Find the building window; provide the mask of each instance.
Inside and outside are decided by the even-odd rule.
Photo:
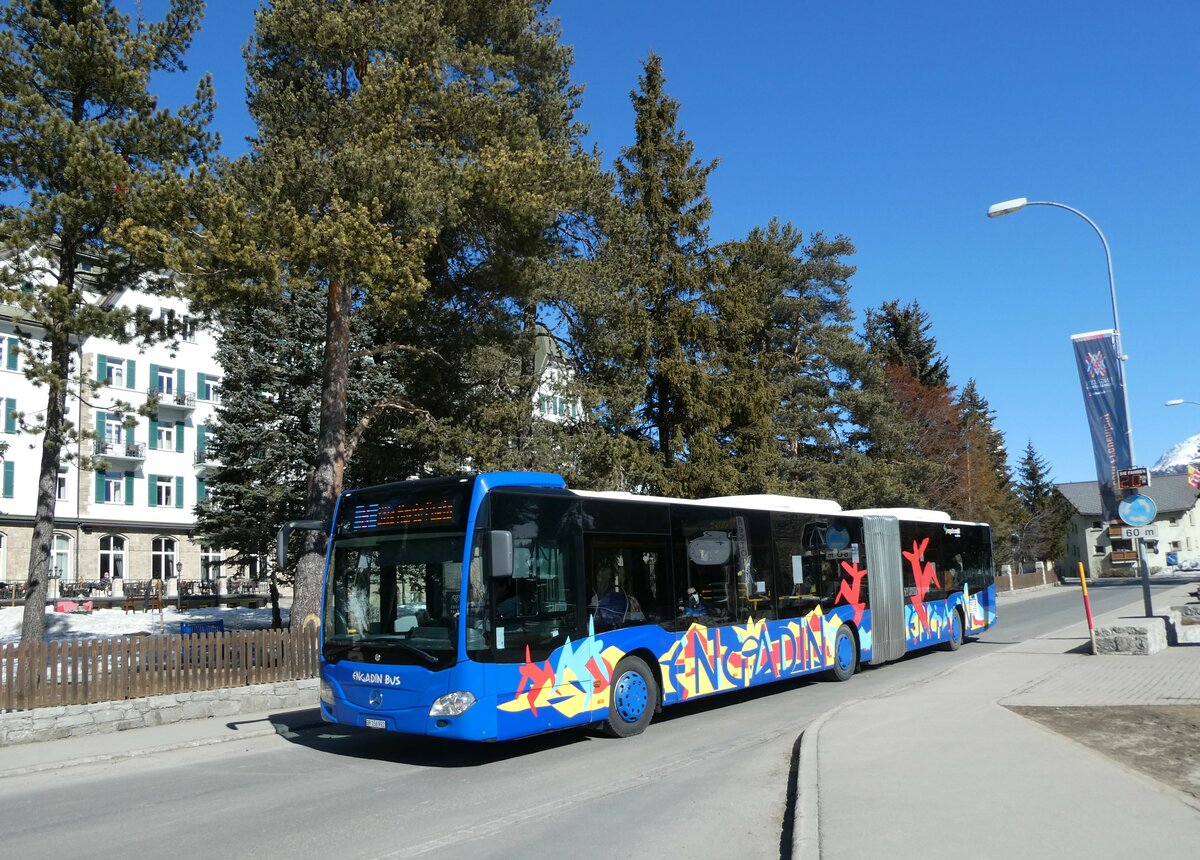
[[[0,581],[6,581],[7,577],[6,555],[7,543],[7,539],[5,534],[0,531]]]
[[[110,413],[105,414],[103,433],[103,441],[118,446],[122,444],[124,437],[124,421],[123,416]]]
[[[200,558],[201,580],[206,581],[215,580],[221,576],[222,552],[220,548],[210,545],[201,545]]]
[[[1176,540],[1169,542],[1169,550],[1173,552],[1180,551],[1181,547],[1180,541]]]
[[[108,535],[101,538],[100,543],[99,566],[99,575],[102,580],[110,580],[115,577],[123,577],[125,572],[126,542],[124,538],[116,535]]]
[[[261,570],[261,560],[259,556],[255,555],[249,557],[243,564],[240,570],[241,574],[253,580],[259,579]]]
[[[1105,551],[1105,547],[1101,544],[1096,544],[1093,549],[1093,554],[1098,555],[1104,555]]]
[[[68,470],[64,467],[60,467],[58,471],[56,483],[56,500],[61,501],[69,500],[68,487]]]
[[[55,535],[53,545],[51,561],[51,575],[59,580],[69,582],[74,580],[74,574],[71,565],[70,537],[63,535]]]
[[[152,539],[152,563],[151,576],[155,579],[164,579],[175,574],[176,541],[171,538],[160,537]]]
[[[104,495],[103,502],[109,504],[125,504],[124,483],[124,478],[122,474],[118,472],[106,472],[104,480]]]
[[[175,448],[174,425],[166,422],[162,422],[158,424],[156,432],[156,446],[158,450],[172,450]]]
[[[185,316],[180,318],[180,331],[182,339],[187,342],[194,343],[196,334],[196,319]]]
[[[205,374],[199,374],[198,380],[197,393],[198,398],[206,401],[219,402],[219,379],[212,378]]]
[[[163,394],[173,394],[175,391],[175,380],[176,376],[175,372],[172,368],[158,367],[156,370],[156,379],[157,391]]]
[[[175,505],[174,492],[174,478],[159,476],[156,479],[155,493],[156,503],[159,506],[169,507]]]

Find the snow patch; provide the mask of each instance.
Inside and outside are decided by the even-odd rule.
[[[1185,472],[1188,465],[1200,465],[1200,432],[1178,443],[1167,450],[1151,468],[1153,474],[1173,474]]]

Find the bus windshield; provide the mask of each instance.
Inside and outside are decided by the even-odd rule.
[[[335,543],[327,583],[323,656],[329,662],[348,660],[425,666],[433,670],[455,663],[457,647],[457,617],[465,532],[438,532],[412,534],[378,534],[338,539]]]

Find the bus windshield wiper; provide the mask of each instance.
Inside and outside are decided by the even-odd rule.
[[[393,639],[389,638],[386,642],[386,646],[398,646],[402,649],[419,657],[431,664],[439,663],[439,659],[431,654],[410,644],[402,639]]]

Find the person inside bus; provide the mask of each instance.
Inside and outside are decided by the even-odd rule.
[[[517,618],[521,611],[521,602],[516,589],[516,585],[512,577],[506,577],[495,580],[496,618],[501,619]]]
[[[609,630],[623,625],[630,609],[630,599],[622,590],[619,584],[614,582],[604,595],[598,598],[594,595],[589,607],[595,619],[596,631]]]

